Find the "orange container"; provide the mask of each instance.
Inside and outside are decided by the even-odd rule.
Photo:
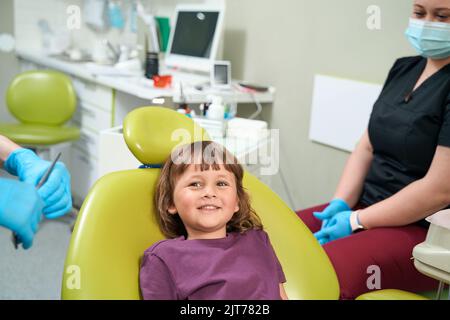
[[[154,87],[163,88],[170,87],[172,83],[172,76],[170,75],[156,75],[152,77],[152,78],[154,82]]]

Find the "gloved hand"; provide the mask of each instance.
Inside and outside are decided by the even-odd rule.
[[[46,182],[38,189],[38,193],[45,203],[43,212],[47,218],[56,218],[70,211],[72,207],[72,201],[70,187],[70,175],[63,162],[57,162]],[[30,149],[20,148],[15,150],[9,155],[4,164],[4,168],[11,174],[18,176],[20,180],[36,186],[51,164],[49,161],[42,160]]]
[[[341,211],[334,215],[330,220],[327,226],[323,228],[319,231],[313,234],[317,239],[321,245],[326,243],[352,234],[352,228],[350,222],[350,216],[353,211]]]
[[[320,220],[323,220],[321,230],[327,226],[330,220],[334,215],[338,213],[338,212],[351,210],[351,209],[345,201],[341,199],[337,198],[333,200],[332,200],[326,208],[321,212],[314,212],[313,215]]]
[[[0,225],[5,227],[15,232],[22,243],[24,249],[29,249],[32,245],[34,235],[37,231],[39,222],[42,216],[42,210],[44,203],[33,186],[29,184],[15,180],[7,179],[0,179]]]

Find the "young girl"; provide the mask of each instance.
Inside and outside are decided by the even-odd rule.
[[[251,207],[248,195],[242,185],[243,169],[234,156],[221,146],[211,141],[200,141],[177,148],[166,161],[162,169],[155,195],[155,202],[158,222],[161,230],[168,239],[157,242],[145,251],[140,272],[140,288],[144,299],[224,299],[228,300],[251,299],[288,299],[282,285],[286,280],[280,264],[258,217]]]

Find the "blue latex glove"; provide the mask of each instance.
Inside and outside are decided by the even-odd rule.
[[[72,207],[72,201],[70,187],[70,175],[63,162],[57,162],[46,182],[38,189],[38,193],[45,203],[43,212],[47,218],[56,218],[70,211]],[[35,186],[37,185],[51,163],[40,158],[30,149],[20,148],[13,151],[8,157],[5,162],[4,167],[10,174],[17,175],[21,181],[31,184]]]
[[[333,200],[332,200],[326,208],[321,212],[314,212],[313,215],[318,219],[323,221],[322,225],[321,230],[327,226],[330,220],[334,215],[338,213],[338,212],[351,210],[351,209],[345,201],[341,199],[337,198]]]
[[[350,216],[353,211],[343,211],[334,215],[330,220],[327,226],[323,228],[319,231],[313,234],[317,239],[321,245],[326,243],[352,234],[352,230],[350,222]]]
[[[42,210],[44,203],[33,186],[29,184],[15,180],[7,179],[0,179],[0,225],[9,229],[16,233],[25,250],[32,246],[34,234],[37,232],[39,223],[42,216]]]

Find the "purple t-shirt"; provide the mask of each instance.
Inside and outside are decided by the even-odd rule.
[[[191,299],[228,300],[273,300],[280,299],[279,283],[286,282],[282,268],[271,245],[267,233],[261,230],[250,230],[241,234],[237,232],[228,233],[225,238],[217,239],[203,239],[185,240],[184,236],[173,239],[159,241],[145,251],[140,271],[140,288],[144,299],[156,299],[179,300]]]

